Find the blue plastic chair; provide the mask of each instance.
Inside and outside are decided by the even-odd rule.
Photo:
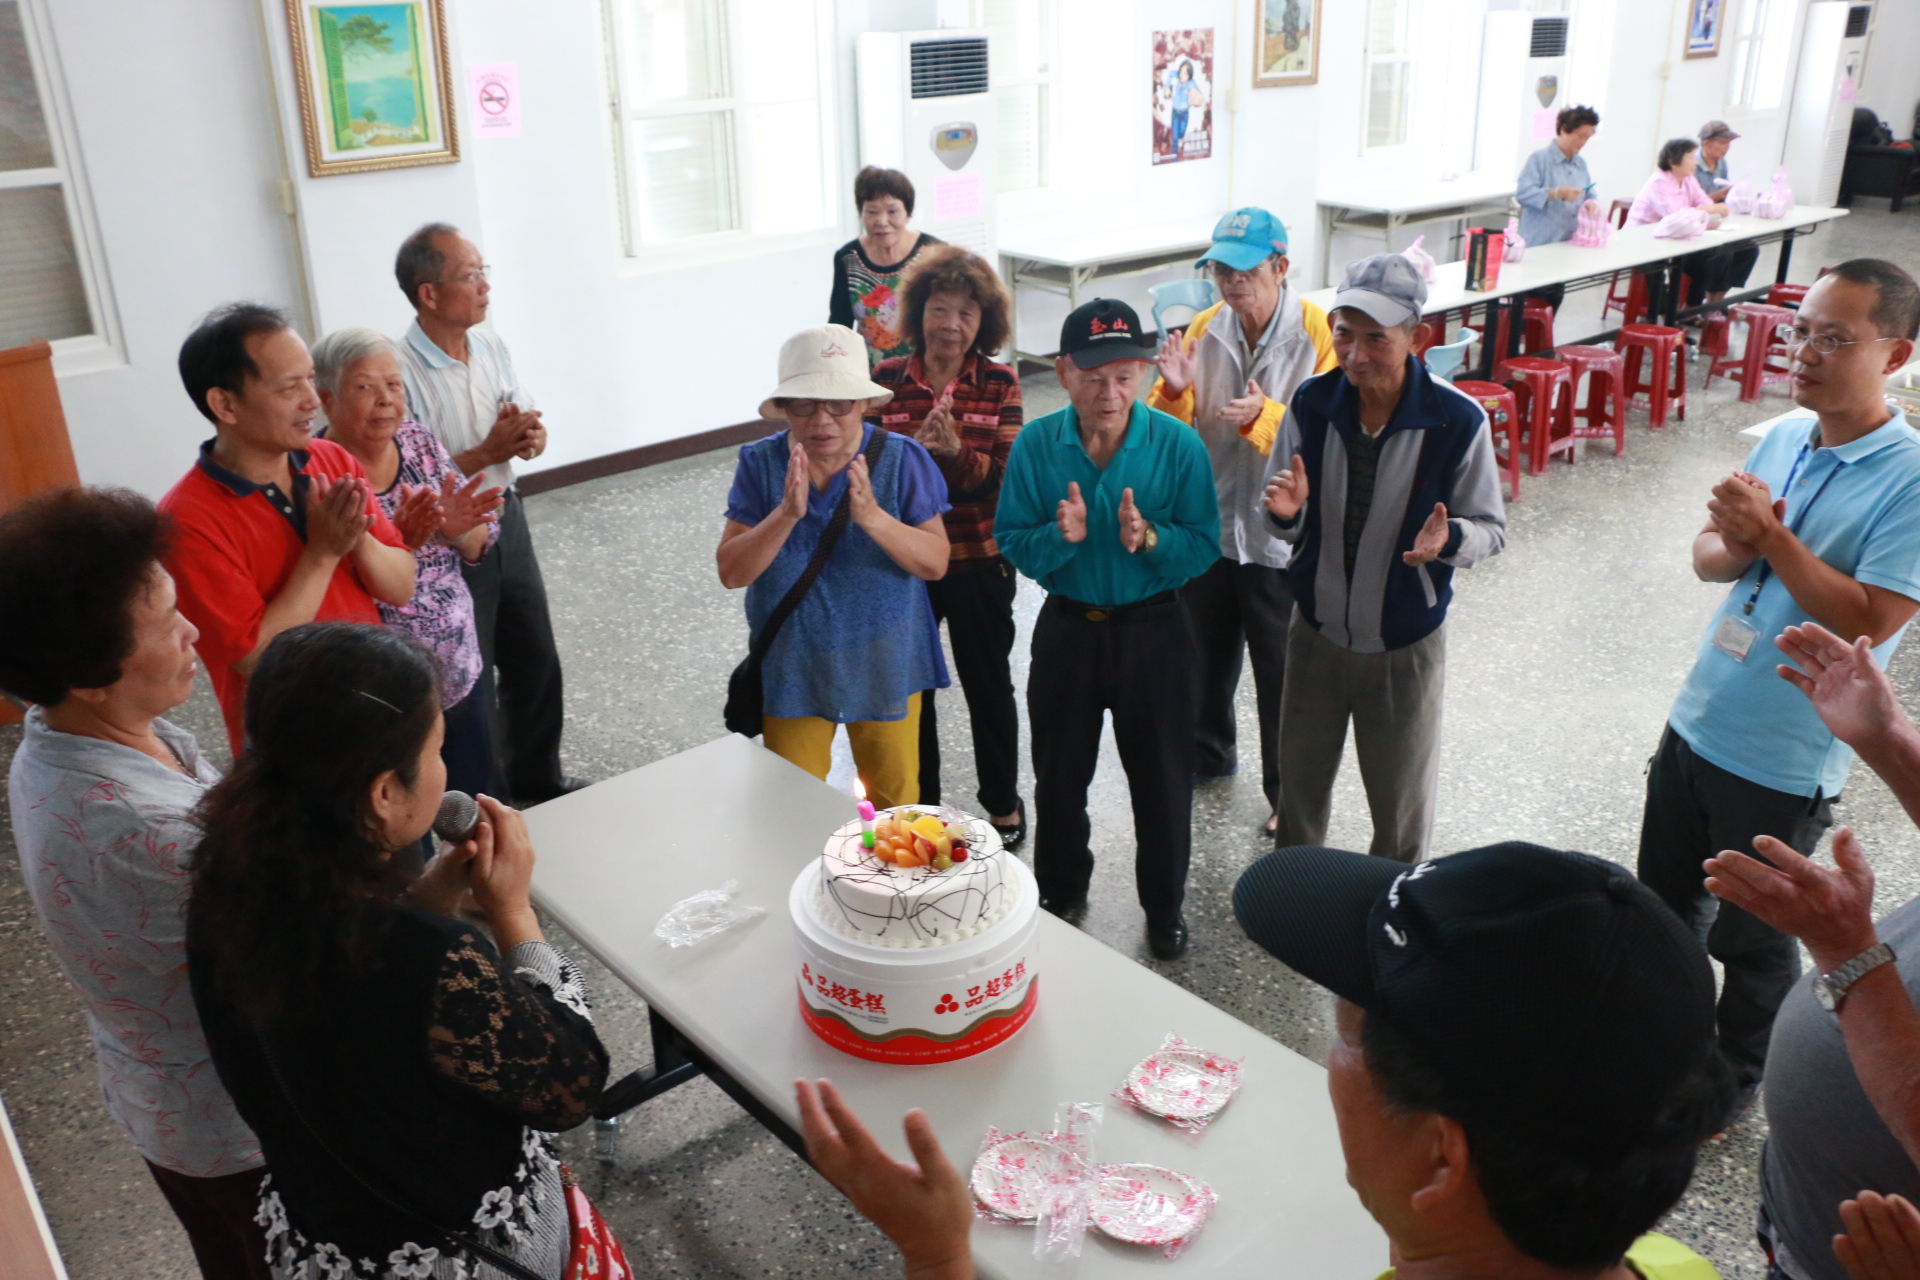
[[[1426,353],[1424,358],[1431,375],[1450,382],[1465,363],[1468,347],[1479,338],[1478,332],[1467,328],[1462,328],[1456,341],[1450,344],[1432,347]]]
[[[1206,278],[1197,277],[1150,285],[1149,292],[1154,299],[1152,311],[1157,331],[1164,338],[1172,329],[1184,329],[1198,314],[1218,301],[1212,282]]]

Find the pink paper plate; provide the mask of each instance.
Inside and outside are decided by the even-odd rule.
[[[1141,1109],[1176,1120],[1198,1120],[1215,1114],[1225,1106],[1238,1086],[1237,1078],[1218,1056],[1196,1048],[1163,1049],[1138,1062],[1127,1078],[1126,1089]]]
[[[1093,1225],[1114,1238],[1136,1244],[1163,1245],[1182,1240],[1198,1231],[1207,1219],[1216,1200],[1215,1193],[1202,1181],[1158,1166],[1143,1164],[1101,1165],[1096,1182],[1091,1210]]]
[[[1010,1135],[981,1152],[973,1167],[969,1183],[979,1204],[996,1214],[1019,1221],[1035,1220],[1048,1200],[1051,1189],[1067,1175],[1068,1153],[1050,1141],[1021,1134]]]

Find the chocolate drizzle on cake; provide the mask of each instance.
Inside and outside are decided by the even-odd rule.
[[[930,806],[908,806],[937,816],[964,830],[970,856],[942,871],[929,867],[901,868],[882,862],[862,846],[857,822],[835,831],[822,858],[819,905],[822,923],[844,935],[879,946],[928,947],[972,937],[1003,918],[1014,902],[1018,881],[1008,876],[998,837],[984,820]]]

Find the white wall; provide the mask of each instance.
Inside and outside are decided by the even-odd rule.
[[[1874,22],[1857,104],[1872,109],[1892,126],[1896,139],[1908,138],[1914,130],[1914,112],[1920,100],[1920,0],[1880,0],[1875,5]]]
[[[857,230],[849,197],[837,228],[758,256],[636,265],[621,255],[601,5],[595,0],[560,0],[530,24],[522,0],[448,0],[462,117],[466,62],[517,62],[524,106],[521,137],[477,139],[464,129],[460,163],[379,174],[306,177],[280,0],[208,0],[189,32],[153,6],[59,0],[56,25],[127,337],[128,367],[62,380],[84,475],[160,492],[183,470],[202,431],[170,368],[179,338],[201,310],[235,296],[300,304],[304,279],[319,329],[362,323],[398,333],[410,315],[389,271],[396,243],[421,221],[449,220],[475,234],[495,269],[494,320],[552,429],[549,467],[753,419],[784,336],[825,319],[833,247]],[[1200,228],[1232,206],[1264,204],[1289,225],[1296,270],[1317,262],[1315,194],[1321,184],[1349,174],[1429,177],[1465,167],[1473,84],[1466,71],[1488,0],[1424,0],[1422,45],[1451,40],[1458,48],[1428,63],[1416,105],[1414,143],[1392,154],[1360,154],[1365,0],[1325,0],[1317,85],[1253,90],[1250,73],[1253,0],[1060,0],[1052,188],[1002,198],[1001,226],[1039,219],[1098,224],[1191,218]],[[1724,108],[1731,58],[1681,58],[1685,0],[1575,0],[1574,97],[1600,107],[1604,125],[1586,153],[1602,199],[1631,196],[1650,171],[1659,142],[1721,115],[1743,131],[1734,162],[1769,174],[1778,154],[1782,115],[1740,119]],[[1152,166],[1148,88],[1152,30],[1213,26],[1216,36],[1213,158]],[[857,164],[851,49],[859,30],[933,27],[939,0],[835,0],[839,188],[848,189]],[[1920,46],[1920,0],[1882,0],[1863,99],[1900,123],[1899,100],[1920,96],[1920,65],[1894,51]],[[299,213],[297,245],[275,200],[288,153]],[[1144,310],[1146,284],[1184,268],[1109,286]],[[225,73],[174,85],[169,66],[223,66]],[[1064,305],[1045,298],[1025,315],[1044,334]],[[219,130],[154,126],[183,114],[222,121]],[[1374,246],[1337,243],[1336,259]],[[87,38],[111,22],[114,41]]]
[[[211,429],[186,398],[174,366],[180,341],[201,313],[227,300],[252,299],[301,310],[291,221],[281,210],[278,185],[285,168],[271,121],[275,110],[255,0],[202,0],[188,22],[170,5],[124,4],[117,0],[59,0],[40,11],[48,17],[97,217],[126,363],[60,378],[63,405],[81,476],[91,483],[127,485],[157,497],[184,473]],[[183,78],[181,67],[202,69]]]

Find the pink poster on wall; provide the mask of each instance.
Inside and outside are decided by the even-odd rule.
[[[471,127],[479,137],[512,137],[521,135],[520,105],[516,62],[474,64],[469,71],[471,97],[469,106]]]

